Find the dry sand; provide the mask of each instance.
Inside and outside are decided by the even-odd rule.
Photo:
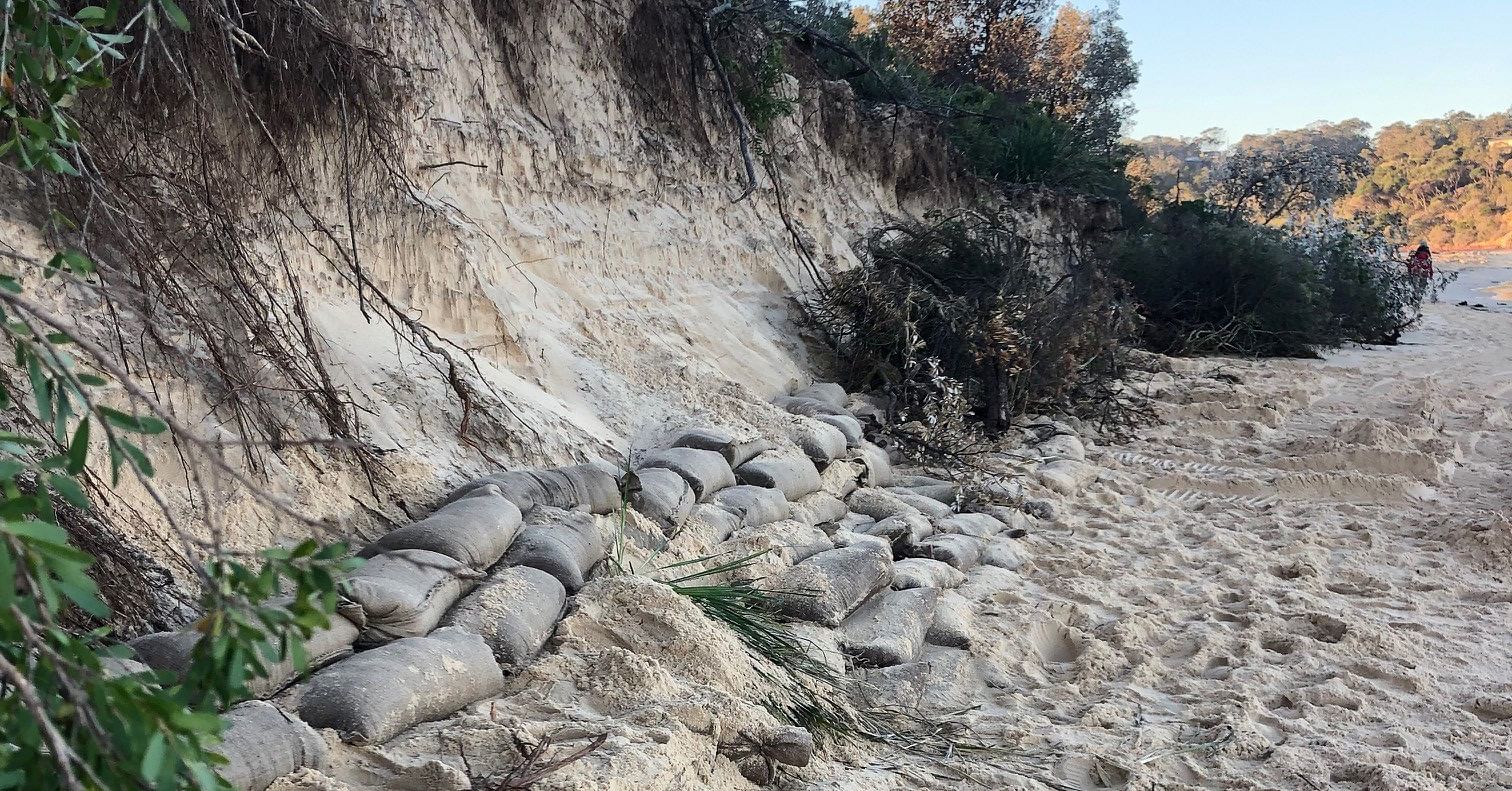
[[[1354,789],[1358,791],[1512,788],[1512,477],[1512,316],[1449,304],[1429,306],[1423,325],[1396,348],[1347,349],[1320,361],[1175,361],[1146,385],[1166,422],[1121,445],[1090,448],[1093,481],[1068,497],[1030,483],[1030,495],[1051,502],[1056,513],[1022,541],[996,540],[989,564],[972,571],[958,592],[975,614],[970,649],[929,647],[925,665],[874,678],[885,698],[965,725],[1000,751],[971,757],[927,758],[890,747],[830,747],[807,769],[787,770],[778,787],[801,789],[1008,788],[1135,789]],[[567,750],[590,734],[611,734],[602,749],[541,781],[541,789],[718,789],[751,787],[714,746],[758,738],[778,726],[754,701],[765,691],[758,673],[683,600],[631,582],[590,585],[547,656],[512,682],[508,697],[415,729],[379,751],[345,749],[330,778],[307,773],[275,789],[462,788],[463,752],[477,775],[512,764],[516,734],[531,741],[552,733]]]

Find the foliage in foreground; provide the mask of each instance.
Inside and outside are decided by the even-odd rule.
[[[91,454],[103,447],[114,484],[129,477],[150,491],[154,472],[144,437],[172,435],[185,449],[198,441],[112,364],[108,353],[74,333],[73,327],[28,298],[26,284],[42,278],[63,278],[83,288],[97,288],[94,261],[78,250],[63,249],[44,263],[7,255],[17,268],[0,273],[0,335],[11,348],[14,364],[0,376],[0,419],[9,430],[0,433],[0,734],[0,789],[225,789],[214,768],[223,761],[212,751],[224,724],[218,711],[247,696],[247,682],[263,673],[266,662],[289,658],[303,665],[302,640],[327,623],[335,607],[337,577],[351,565],[342,546],[321,548],[313,542],[266,552],[251,566],[214,551],[201,571],[203,617],[193,627],[201,634],[188,668],[180,677],[121,673],[125,649],[108,645],[114,637],[107,626],[113,615],[90,571],[95,559],[79,549],[59,515],[90,509]],[[0,159],[22,171],[73,176],[81,172],[80,129],[70,110],[82,89],[107,85],[109,68],[124,57],[120,47],[157,32],[160,21],[187,30],[188,18],[173,0],[110,3],[71,10],[54,0],[14,0],[4,5],[0,43]],[[121,390],[142,412],[108,406]]]
[[[1393,343],[1412,324],[1433,284],[1410,275],[1383,234],[1363,225],[1320,219],[1294,233],[1244,222],[1231,223],[1223,214],[1193,201],[1173,206],[1121,242],[1114,256],[1116,273],[1129,283],[1142,308],[1144,342],[1151,350],[1172,354],[1217,353],[1262,356],[1315,356],[1318,350],[1336,347],[1346,342]]]
[[[1134,329],[1132,312],[1119,297],[1117,287],[1076,249],[1064,249],[1064,270],[1050,275],[1049,262],[1031,260],[1028,243],[1015,232],[1012,218],[1002,213],[967,212],[881,228],[867,239],[860,267],[836,274],[807,304],[808,314],[833,349],[843,384],[854,391],[880,391],[893,402],[893,423],[920,426],[919,442],[929,445],[941,422],[966,413],[992,430],[1027,410],[1049,410],[1111,418],[1119,405],[1115,385],[1126,363],[1120,344]],[[949,452],[947,448],[920,447],[923,456]]]

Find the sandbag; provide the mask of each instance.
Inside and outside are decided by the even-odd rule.
[[[967,571],[979,565],[985,544],[980,539],[958,534],[935,534],[916,543],[911,553],[914,556],[930,558],[944,562],[962,571]]]
[[[840,415],[851,416],[848,410],[824,402],[814,398],[791,396],[780,396],[773,399],[773,404],[789,413],[809,417],[814,417],[820,415]]]
[[[570,594],[582,588],[591,569],[606,556],[607,550],[603,536],[589,514],[543,506],[527,513],[524,527],[502,561],[509,566],[527,566],[541,570],[557,578]]]
[[[906,514],[878,520],[868,525],[859,525],[853,528],[858,532],[878,536],[888,541],[897,555],[904,556],[915,554],[915,549],[920,542],[933,534],[933,526],[928,518],[918,514]]]
[[[892,485],[894,478],[890,458],[886,450],[870,442],[863,441],[856,448],[856,456],[863,464],[866,470],[865,485],[871,487],[883,487]]]
[[[815,382],[794,393],[793,398],[806,399],[822,402],[836,409],[844,410],[849,400],[849,396],[841,386],[835,383],[825,382]]]
[[[440,625],[458,627],[479,635],[487,642],[497,661],[502,665],[518,668],[528,663],[539,651],[551,635],[565,607],[567,591],[558,579],[544,571],[526,566],[515,566],[497,570],[447,613]]]
[[[838,428],[815,419],[799,418],[788,432],[789,439],[811,460],[818,465],[823,466],[844,456],[847,450],[847,441],[844,433]]]
[[[445,503],[450,504],[478,487],[493,484],[524,513],[539,505],[565,509],[584,507],[597,514],[607,514],[616,511],[622,503],[618,480],[612,466],[607,464],[583,464],[554,469],[502,472],[482,477],[465,484],[448,497]]]
[[[821,490],[805,496],[791,505],[792,517],[811,525],[833,524],[845,518],[849,511],[843,500]]]
[[[791,514],[791,505],[781,492],[773,489],[749,485],[739,485],[719,491],[713,498],[713,504],[739,517],[743,526],[759,526],[789,518]]]
[[[911,487],[954,486],[957,485],[948,480],[925,475],[909,474],[895,474],[892,486],[899,487]]]
[[[957,587],[965,581],[965,574],[944,562],[928,558],[905,558],[894,563],[892,573],[891,587],[899,590],[928,587],[941,589]]]
[[[343,600],[337,611],[361,629],[358,646],[373,646],[401,638],[422,636],[434,629],[449,607],[471,588],[482,575],[449,556],[427,550],[405,549],[377,555],[351,574],[343,583]]]
[[[128,658],[105,656],[101,656],[100,661],[102,675],[108,679],[113,679],[153,672],[153,668],[137,660]]]
[[[951,483],[920,485],[898,485],[895,480],[895,485],[886,488],[896,493],[906,493],[935,500],[948,506],[954,505],[958,498],[959,487],[955,484]]]
[[[742,465],[734,473],[741,484],[759,486],[780,490],[787,500],[794,501],[819,490],[821,486],[819,471],[810,459],[796,454],[769,452],[756,457]]]
[[[1011,539],[999,539],[988,542],[982,554],[981,562],[988,565],[1009,570],[1017,570],[1030,560],[1030,556],[1027,550],[1018,542]]]
[[[934,523],[938,532],[966,535],[984,539],[993,536],[1002,531],[1003,527],[1001,522],[988,514],[980,513],[963,513],[951,515],[941,519],[936,519]]]
[[[652,468],[663,468],[672,470],[684,478],[692,488],[698,502],[707,502],[717,491],[736,485],[736,479],[729,462],[719,452],[682,447],[648,451],[642,458],[637,469]]]
[[[828,464],[821,472],[821,481],[822,489],[832,495],[842,499],[846,498],[859,487],[859,482],[865,473],[865,468],[860,463],[842,460],[837,460]]]
[[[946,590],[941,592],[937,603],[933,620],[925,636],[926,642],[933,645],[956,648],[970,648],[975,634],[974,624],[975,610],[971,603],[955,591]]]
[[[699,504],[694,507],[689,524],[698,523],[703,525],[707,532],[706,537],[710,544],[717,544],[726,540],[743,525],[742,517],[723,507],[713,504]],[[737,487],[723,491],[731,491]]]
[[[360,744],[378,744],[419,723],[444,718],[472,703],[502,694],[505,678],[483,637],[452,626],[426,636],[401,639],[356,655],[323,669],[307,682],[299,699],[298,714],[313,727],[335,729],[344,741]]]
[[[154,633],[135,638],[127,643],[139,662],[154,670],[180,675],[188,668],[191,654],[201,635],[196,631]],[[304,644],[307,663],[304,672],[309,672],[349,655],[358,636],[358,628],[345,617],[331,617],[329,626],[314,630]],[[246,680],[248,694],[256,698],[266,698],[276,694],[302,675],[291,658],[276,662],[262,659],[265,671],[262,677]]]
[[[630,498],[631,505],[636,511],[658,523],[669,536],[685,522],[696,504],[696,498],[690,485],[677,473],[669,469],[652,467],[643,469],[633,474]]]
[[[946,517],[954,512],[951,506],[930,497],[921,496],[905,489],[894,489],[886,490],[901,501],[929,517],[938,519]]]
[[[1064,496],[1076,496],[1097,479],[1098,468],[1088,463],[1069,460],[1056,460],[1040,466],[1036,472],[1040,484]]]
[[[814,622],[833,627],[838,625],[867,598],[889,584],[892,565],[891,553],[876,543],[861,542],[846,547],[818,553],[782,573],[765,586],[774,592],[779,613],[785,617]]]
[[[851,530],[862,530],[878,521],[873,518],[865,515],[852,512],[847,512],[841,519],[836,522],[838,529]]]
[[[861,424],[857,419],[848,415],[819,415],[815,419],[839,430],[845,439],[847,447],[857,447],[864,440],[864,436]]]
[[[919,509],[906,503],[896,495],[883,489],[867,487],[858,489],[846,499],[851,511],[869,516],[880,521],[894,516],[905,515],[921,515]]]
[[[732,468],[739,465],[765,451],[775,449],[775,445],[762,437],[749,440],[737,440],[732,433],[720,429],[708,428],[694,428],[683,431],[671,444],[672,447],[682,447],[719,452]]]
[[[892,548],[888,540],[882,537],[864,533],[860,533],[845,529],[838,529],[829,536],[835,548],[848,547],[864,543],[873,545],[890,556],[892,555]]]
[[[1034,450],[1042,458],[1052,461],[1057,460],[1065,460],[1081,462],[1086,460],[1086,452],[1084,444],[1075,436],[1068,434],[1058,434],[1035,446]]]
[[[216,771],[236,791],[264,791],[279,778],[304,768],[325,769],[328,764],[328,749],[326,743],[315,730],[297,717],[263,701],[247,701],[232,708],[224,714],[225,725],[221,743],[212,749],[228,761]]]
[[[521,527],[522,517],[519,507],[504,496],[501,489],[495,484],[486,484],[474,488],[443,506],[425,519],[392,531],[366,546],[358,555],[365,559],[388,551],[406,549],[426,550],[446,555],[478,571],[485,570],[499,559],[511,544]]]
[[[1021,535],[1033,527],[1033,518],[1016,508],[993,505],[978,506],[981,512],[992,517],[1001,523],[1004,529],[1011,534],[1017,533]]]
[[[886,590],[876,594],[838,627],[838,635],[841,648],[859,667],[888,667],[917,661],[924,645],[926,635],[933,622],[939,591],[933,588],[916,588],[905,590]]]

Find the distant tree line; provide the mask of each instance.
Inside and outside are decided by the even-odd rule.
[[[1213,129],[1191,138],[1147,137],[1138,141],[1128,172],[1146,206],[1156,207],[1199,198],[1220,207],[1233,218],[1242,215],[1266,225],[1302,220],[1324,211],[1400,229],[1404,236],[1426,239],[1435,247],[1512,247],[1512,112],[1481,117],[1457,112],[1443,118],[1389,125],[1371,137],[1368,125],[1356,118],[1339,123],[1316,123],[1302,129],[1248,136],[1226,148],[1221,130]]]

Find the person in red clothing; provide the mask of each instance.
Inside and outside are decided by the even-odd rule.
[[[1430,280],[1433,276],[1433,267],[1431,251],[1426,241],[1422,241],[1416,250],[1409,258],[1407,264],[1409,273]]]

